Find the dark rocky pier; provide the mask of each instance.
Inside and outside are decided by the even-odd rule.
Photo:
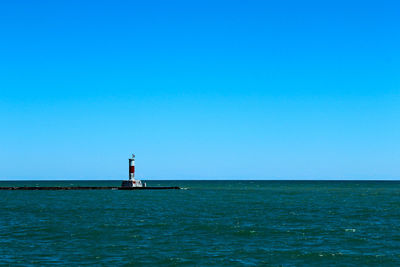
[[[77,186],[73,187],[0,187],[0,190],[162,190],[175,189],[179,189],[181,188],[176,186],[168,187],[80,187]]]

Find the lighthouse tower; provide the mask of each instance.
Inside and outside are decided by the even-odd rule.
[[[135,156],[136,155],[132,154],[132,158],[129,159],[129,180],[130,180],[134,181],[135,179],[134,180],[135,170]]]
[[[143,182],[139,180],[135,180],[135,156],[133,153],[131,158],[129,158],[129,180],[125,181],[122,181],[122,187],[143,187],[146,185],[141,183]]]

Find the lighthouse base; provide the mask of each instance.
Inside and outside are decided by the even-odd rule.
[[[122,181],[122,183],[121,187],[146,187],[146,184],[139,180],[124,180],[126,181]]]

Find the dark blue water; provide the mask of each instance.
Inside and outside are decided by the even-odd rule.
[[[148,181],[148,186],[178,185],[189,190],[133,191],[99,190],[87,191],[0,191],[0,264],[11,265],[125,265],[220,265],[231,266],[256,265],[291,266],[306,265],[379,266],[400,265],[400,182],[340,182],[241,181]],[[0,186],[65,186],[69,185],[118,186],[118,181],[53,182],[0,182]]]

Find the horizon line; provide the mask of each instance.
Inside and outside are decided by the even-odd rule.
[[[295,179],[291,178],[275,179],[277,178],[265,179],[233,179],[223,178],[221,179],[147,179],[142,181],[400,181],[400,178],[394,178],[390,179],[386,178],[378,179],[374,178],[368,179],[369,178],[353,179],[345,179],[347,178],[341,179],[329,178],[325,179],[317,178]],[[5,179],[7,180],[0,179],[0,182],[5,182],[28,181],[123,181],[123,179]]]

